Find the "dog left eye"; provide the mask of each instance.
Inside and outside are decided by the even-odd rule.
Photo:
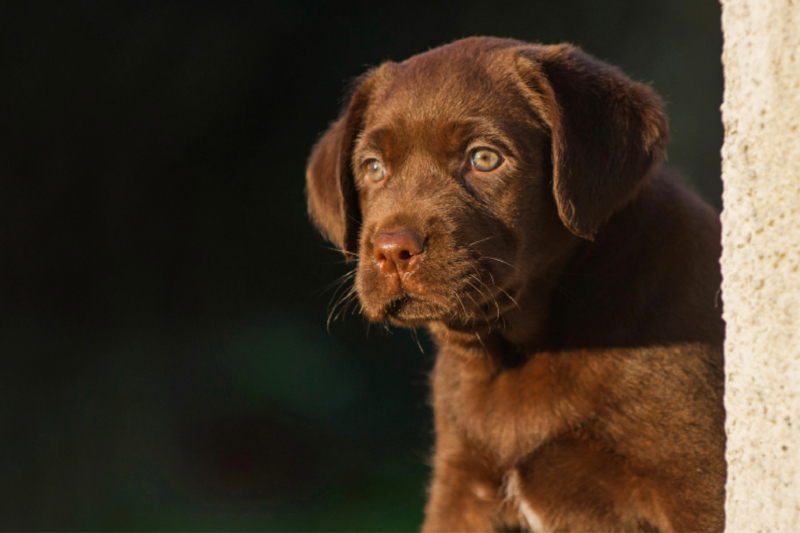
[[[365,171],[367,175],[373,182],[377,183],[383,180],[386,174],[385,169],[383,165],[379,160],[375,159],[369,159],[364,163]]]
[[[485,148],[481,148],[473,151],[470,157],[472,166],[477,170],[483,172],[488,172],[494,170],[502,163],[503,159],[497,152]]]

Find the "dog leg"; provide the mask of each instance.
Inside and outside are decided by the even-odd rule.
[[[520,525],[517,519],[519,512],[514,503],[508,501],[503,489],[502,476],[492,468],[487,460],[465,446],[456,435],[439,433],[437,437],[437,450],[434,460],[434,470],[422,533],[443,532],[478,532],[519,530]]]

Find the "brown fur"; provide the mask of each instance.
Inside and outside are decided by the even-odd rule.
[[[432,377],[436,431],[435,466],[423,531],[718,531],[722,529],[725,470],[722,395],[722,323],[718,306],[720,231],[717,214],[660,167],[668,134],[660,99],[647,87],[632,82],[619,71],[568,45],[545,46],[492,38],[470,38],[418,55],[400,64],[387,63],[361,77],[345,111],[314,148],[307,172],[310,214],[324,235],[358,260],[355,288],[366,318],[411,327],[427,325],[439,349]],[[475,147],[495,150],[504,160],[494,171],[477,171],[468,160]],[[387,172],[379,183],[367,178],[364,164],[379,158]]]

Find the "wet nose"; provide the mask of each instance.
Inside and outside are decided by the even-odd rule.
[[[413,269],[418,262],[419,256],[423,251],[424,244],[422,238],[414,231],[404,229],[394,232],[380,232],[376,237],[374,243],[374,257],[383,273],[395,275],[399,278]]]

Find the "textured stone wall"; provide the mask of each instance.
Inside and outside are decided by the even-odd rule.
[[[727,488],[727,531],[800,531],[800,3],[796,0],[722,0],[723,13],[725,90],[722,113],[725,130],[723,154],[723,253],[722,257],[724,316],[727,323],[726,360],[727,457],[729,466]]]

